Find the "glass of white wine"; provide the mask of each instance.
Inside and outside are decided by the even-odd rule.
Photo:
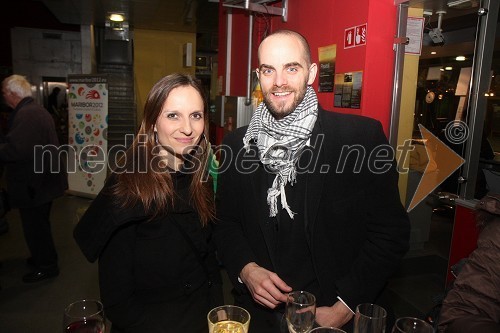
[[[248,333],[249,326],[250,320],[250,315],[247,310],[237,306],[229,305],[223,305],[210,310],[207,316],[209,329],[209,333]]]
[[[314,295],[306,291],[295,291],[288,294],[285,313],[288,327],[290,333],[309,333],[314,324],[316,308],[316,300]]]

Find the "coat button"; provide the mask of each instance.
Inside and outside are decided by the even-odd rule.
[[[189,283],[185,283],[184,287],[185,289],[189,289],[193,286]]]

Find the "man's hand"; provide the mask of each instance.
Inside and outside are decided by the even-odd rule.
[[[254,300],[258,303],[266,307],[273,309],[282,302],[286,302],[287,298],[285,294],[292,291],[292,288],[285,283],[277,274],[257,265],[256,263],[252,262],[246,265],[245,265],[240,274],[240,278],[250,291]]]
[[[316,310],[316,315],[315,319],[319,326],[330,327],[335,327],[339,328],[346,324],[353,316],[352,311],[341,302],[337,301],[333,306],[329,307],[318,307]]]

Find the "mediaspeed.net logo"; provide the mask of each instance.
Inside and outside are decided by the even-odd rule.
[[[431,193],[445,180],[461,166],[465,163],[464,159],[429,131],[423,125],[419,124],[419,129],[422,136],[428,158],[428,162],[415,193],[407,209],[408,212],[414,208]],[[448,141],[453,144],[462,144],[469,138],[469,130],[467,124],[461,121],[453,121],[448,123],[444,131],[445,136]]]
[[[144,148],[148,138],[144,133],[137,137],[139,160],[148,161],[147,165],[143,163],[129,163],[117,157],[126,156],[127,147],[134,141],[134,134],[127,134],[125,138],[126,145],[115,145],[105,152],[100,146],[90,145],[83,147],[77,151],[73,145],[64,145],[60,146],[42,145],[35,146],[35,156],[56,155],[56,160],[64,159],[67,173],[73,173],[77,170],[83,170],[87,173],[92,174],[101,172],[107,169],[114,172],[146,173],[150,170],[165,171],[161,166],[163,158],[158,152],[162,149],[168,151],[172,150],[165,146],[156,146],[149,152]],[[309,154],[308,158],[301,158],[301,162],[306,161],[305,165],[298,164],[296,172],[300,172],[341,173],[348,171],[355,173],[361,172],[362,165],[366,165],[369,172],[380,174],[392,170],[394,160],[396,155],[395,150],[399,152],[397,171],[401,174],[409,172],[409,168],[404,167],[408,152],[415,150],[415,145],[410,144],[413,140],[409,139],[395,149],[387,143],[374,147],[369,151],[364,147],[356,144],[343,146],[336,165],[322,164],[317,163],[319,154]],[[465,160],[423,126],[419,124],[422,139],[427,157],[427,163],[419,184],[407,209],[409,212],[429,195],[445,180],[464,164]],[[237,151],[232,151],[231,147],[223,145],[209,147],[215,156],[223,155],[224,164],[219,164],[218,174],[224,173],[233,160],[240,161],[233,166],[240,174],[250,174],[261,168],[261,161],[255,150],[247,151],[244,147]],[[452,144],[462,144],[468,139],[469,133],[467,125],[460,121],[449,122],[445,129],[445,139]],[[47,171],[42,159],[35,159],[34,169],[36,173],[42,173]],[[315,147],[319,152],[324,139],[324,135],[318,135],[310,148]],[[191,157],[192,167],[206,167],[206,163],[202,161],[195,161],[196,157]],[[286,147],[278,146],[275,150],[282,154]],[[353,156],[354,162],[347,166],[346,161]],[[52,164],[49,172],[59,172]],[[186,155],[194,147],[186,147]],[[242,154],[247,157],[241,159]],[[96,102],[82,102],[86,103],[98,103]],[[195,173],[195,169],[189,170]]]

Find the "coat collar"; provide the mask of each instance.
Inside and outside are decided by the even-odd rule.
[[[305,211],[304,213],[306,230],[313,230],[314,223],[317,214],[320,201],[323,191],[324,179],[328,170],[323,170],[325,163],[326,151],[324,148],[325,135],[322,118],[324,111],[320,107],[318,117],[311,136],[310,145],[312,159],[308,165],[305,192]]]
[[[26,97],[19,101],[19,102],[16,106],[14,110],[15,111],[17,111],[26,105],[30,104],[34,102],[34,99],[31,97]]]

